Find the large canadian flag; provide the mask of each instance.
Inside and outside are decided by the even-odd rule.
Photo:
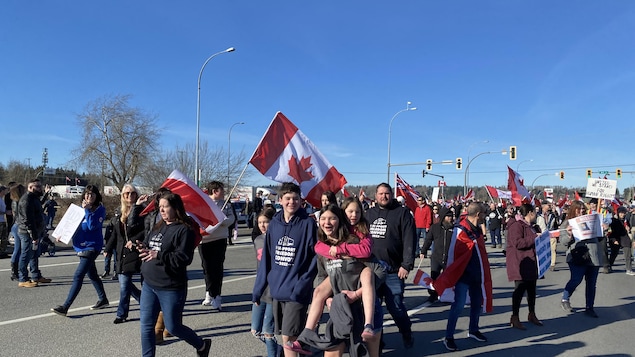
[[[320,197],[324,191],[338,192],[347,182],[343,175],[337,171],[319,151],[311,141],[289,120],[281,112],[277,112],[256,149],[249,162],[266,177],[277,182],[294,182],[300,186],[303,197],[312,205],[316,207],[321,206]]]
[[[524,180],[521,175],[512,169],[508,165],[508,188],[511,192],[514,206],[520,206],[524,199],[529,199],[530,195],[529,191],[525,188],[524,184]]]
[[[224,221],[226,217],[218,205],[206,194],[191,180],[185,175],[178,170],[174,170],[163,183],[161,187],[170,189],[172,193],[178,194],[181,198],[188,215],[194,219],[200,226],[203,235],[209,234],[217,228],[220,222]],[[142,215],[146,214],[154,210],[154,201],[151,201],[141,214]]]

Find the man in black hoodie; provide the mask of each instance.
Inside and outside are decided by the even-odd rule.
[[[434,244],[432,251],[430,263],[431,279],[435,280],[446,266],[448,255],[448,250],[452,239],[454,224],[454,212],[445,207],[441,207],[439,215],[442,220],[432,225],[429,232],[424,241],[424,245],[421,247],[421,251],[426,259],[428,249]],[[428,290],[430,296],[428,300],[432,303],[438,300],[438,294],[435,290],[429,289]]]
[[[372,253],[380,260],[388,265],[385,283],[378,290],[378,297],[384,298],[387,308],[401,332],[405,348],[411,348],[415,342],[412,336],[410,319],[403,301],[405,281],[414,265],[414,245],[416,234],[414,219],[408,208],[404,207],[394,200],[391,186],[386,183],[381,183],[377,187],[375,195],[376,203],[375,207],[369,209],[366,214],[373,243]]]

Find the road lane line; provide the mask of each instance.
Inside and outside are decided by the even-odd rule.
[[[43,314],[37,315],[5,321],[0,321],[0,326],[3,326],[23,322],[53,316],[59,316],[52,312]],[[222,284],[227,284],[244,280],[256,278],[256,275],[250,275],[248,276],[240,277],[232,279],[224,280]],[[69,309],[68,312],[74,312],[78,311],[89,310],[92,305],[90,306],[86,306],[74,308]],[[189,287],[188,286],[188,290],[192,290],[201,288],[205,288],[205,284],[195,286]],[[119,300],[110,302],[110,305],[118,305]],[[192,300],[197,300],[196,298]]]

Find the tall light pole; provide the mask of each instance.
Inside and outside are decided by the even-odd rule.
[[[389,124],[388,145],[388,151],[387,172],[387,178],[386,183],[390,184],[390,175],[391,161],[390,163],[391,157],[391,136],[392,124],[395,118],[401,113],[407,111],[413,111],[417,109],[416,107],[409,107],[412,103],[408,101],[405,109],[403,109],[394,114],[394,115],[391,119]]]
[[[474,146],[480,144],[485,144],[489,143],[489,140],[481,140],[483,141],[478,141],[471,144],[468,149],[467,162],[470,162],[471,155],[471,151]],[[469,185],[469,168],[466,167],[466,170],[464,174],[467,175],[468,180],[465,186]],[[464,192],[464,196],[466,193],[467,192]]]
[[[535,182],[540,178],[546,176],[553,175],[551,174],[544,174],[537,176],[532,182],[531,187],[532,191],[535,187],[533,186],[535,186]],[[555,174],[552,174],[557,176],[558,175],[557,171]]]
[[[522,164],[526,162],[531,162],[534,160],[532,159],[527,159],[529,160],[524,160],[520,162],[517,166],[517,168],[516,172],[519,172],[519,168],[521,165]]]
[[[212,54],[204,63],[201,68],[199,74],[198,79],[197,102],[197,117],[196,132],[195,155],[195,181],[198,187],[200,185],[199,159],[199,149],[200,117],[200,98],[201,80],[203,72],[208,62],[215,57],[221,54],[235,51],[235,47],[230,47],[225,50]]]
[[[482,155],[489,154],[494,154],[499,153],[505,156],[507,153],[506,149],[501,151],[492,151],[482,152],[476,155],[468,161],[464,175],[464,195],[468,194],[467,193],[467,186],[469,171],[470,164],[477,158]]]
[[[231,157],[230,152],[231,136],[231,132],[234,126],[238,125],[242,125],[246,123],[242,122],[235,122],[230,128],[228,134],[228,153],[227,172],[227,189],[229,189],[230,185],[230,159]]]

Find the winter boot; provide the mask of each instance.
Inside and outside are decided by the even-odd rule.
[[[516,328],[522,330],[526,330],[526,329],[521,323],[519,319],[519,316],[515,315],[512,315],[510,321],[510,323],[511,327]]]
[[[163,314],[162,312],[159,312],[158,318],[156,323],[155,326],[155,335],[156,345],[161,345],[164,341],[164,333],[165,327],[164,323]]]
[[[543,326],[543,324],[536,316],[534,312],[530,312],[528,316],[528,321],[533,324],[539,326]]]

